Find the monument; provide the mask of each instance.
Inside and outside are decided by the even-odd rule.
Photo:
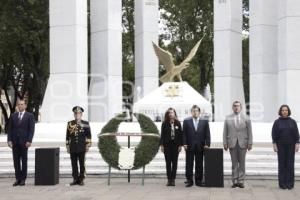
[[[50,75],[41,109],[41,121],[50,123],[55,122],[64,122],[72,118],[71,108],[75,105],[81,105],[85,110],[89,121],[94,122],[104,122],[113,117],[118,113],[122,112],[122,88],[123,84],[122,77],[122,0],[90,0],[91,52],[91,73],[88,75],[88,36],[87,23],[88,19],[87,12],[87,0],[54,0],[49,2],[50,34]],[[135,63],[136,67],[135,74],[136,79],[135,84],[139,91],[138,96],[142,97],[158,87],[158,68],[152,68],[158,65],[157,59],[152,49],[151,41],[158,42],[158,21],[159,15],[158,4],[158,0],[140,0],[135,2]],[[90,76],[90,83],[88,86],[88,79]]]
[[[190,110],[192,105],[196,105],[200,106],[201,110],[202,116],[206,118],[211,119],[212,115],[212,107],[211,103],[207,100],[186,82],[185,81],[181,82],[168,82],[164,83],[158,88],[147,95],[134,104],[133,108],[133,112],[137,112],[142,113],[146,115],[155,121],[159,121],[163,119],[165,111],[170,107],[175,108],[179,119],[181,122],[185,118],[190,116]]]
[[[118,113],[122,112],[122,20],[121,22],[122,12],[121,0],[91,0],[90,4],[91,12],[91,74],[88,74],[87,23],[87,0],[54,0],[49,2],[50,36],[50,75],[41,109],[41,122],[67,122],[73,115],[69,112],[74,105],[81,105],[86,111],[88,120],[95,122],[104,122]],[[300,67],[299,33],[300,11],[300,3],[296,0],[280,0],[276,1],[268,0],[251,0],[250,9],[250,114],[253,121],[262,122],[272,122],[277,116],[277,110],[280,104],[290,104],[295,119],[300,119],[300,93],[295,92],[299,83]],[[233,101],[238,100],[245,106],[245,99],[242,72],[242,0],[214,0],[214,90],[211,98],[214,103],[214,121],[223,121],[224,117],[231,112],[231,105]],[[158,0],[140,0],[135,2],[135,80],[134,97],[136,102],[158,88],[158,60],[153,49],[151,42],[158,43],[158,31],[159,9]],[[180,72],[188,66],[184,61],[181,65],[172,67],[173,72],[166,68],[168,72],[160,79],[163,83],[173,81],[174,77],[181,81]],[[184,84],[176,83],[179,88],[185,88]],[[90,86],[87,79],[90,75]],[[170,59],[167,53],[165,58]]]
[[[292,117],[300,121],[300,106],[299,102],[300,98],[300,93],[298,92],[298,88],[300,84],[300,47],[299,49],[300,41],[300,28],[300,1],[294,0],[278,0],[278,13],[277,17],[278,49],[277,54],[278,52],[278,85],[277,89],[278,101],[278,105],[283,104],[287,104],[291,107],[292,111]]]
[[[295,92],[300,82],[300,51],[298,47],[300,42],[299,34],[300,18],[300,2],[296,0],[280,0],[276,1],[270,0],[253,0],[249,1],[250,7],[249,11],[250,31],[249,37],[250,43],[249,55],[250,65],[250,115],[252,120],[258,122],[271,122],[277,118],[277,113],[278,109],[281,104],[288,104],[294,112],[292,116],[296,119],[300,119],[300,93]],[[214,62],[215,74],[214,80],[215,88],[214,92],[215,120],[222,121],[227,114],[231,112],[231,103],[235,100],[240,100],[244,104],[244,94],[242,80],[242,45],[241,41],[242,37],[242,0],[214,0]]]
[[[278,57],[277,44],[277,39],[278,35],[277,28],[277,16],[278,10],[276,1],[269,0],[261,1],[253,0],[250,4],[250,55],[249,54],[250,62],[250,101],[251,117],[253,121],[274,121],[279,105],[277,92],[272,88],[277,88],[278,84],[277,82],[278,78],[277,70],[278,71],[277,61]]]
[[[164,114],[166,110],[170,107],[175,108],[179,120],[182,121],[186,118],[190,116],[190,110],[192,105],[196,105],[200,106],[201,110],[202,116],[210,120],[212,116],[212,107],[211,103],[207,100],[187,83],[182,81],[181,72],[189,66],[189,62],[193,59],[201,43],[202,39],[197,42],[183,62],[182,62],[177,66],[175,66],[173,57],[171,53],[161,48],[154,43],[153,42],[153,47],[156,54],[160,61],[163,65],[167,72],[159,79],[163,84],[158,88],[154,90],[150,93],[135,103],[133,107],[133,112],[143,113],[152,119],[156,121],[160,121],[164,118]],[[173,82],[175,77],[179,78],[179,82]]]
[[[242,0],[214,0],[214,108],[215,106],[214,115],[215,121],[223,121],[225,116],[232,112],[231,107],[233,101],[239,100],[245,108],[245,101],[243,84],[242,73]]]
[[[91,80],[89,90],[89,120],[93,122],[104,122],[113,117],[122,110],[122,3],[118,0],[90,0],[91,14],[91,66]]]
[[[160,78],[160,81],[163,83],[168,82],[172,82],[174,81],[174,77],[177,77],[180,82],[182,81],[181,72],[185,69],[189,67],[189,63],[195,55],[200,45],[203,38],[201,40],[197,42],[197,43],[190,52],[188,56],[186,57],[184,61],[183,61],[177,66],[175,66],[174,61],[174,59],[171,53],[169,52],[164,50],[157,45],[153,42],[152,42],[155,53],[161,63],[165,68],[167,72]]]
[[[109,113],[105,114],[95,108],[93,102],[88,100],[88,96],[99,96],[102,89],[109,91],[113,90],[115,83],[122,81],[121,51],[121,0],[91,0],[91,32],[92,36],[91,53],[92,74],[90,87],[88,86],[87,53],[87,0],[51,0],[49,4],[50,18],[50,76],[41,111],[41,119],[43,123],[36,123],[37,133],[34,141],[48,144],[52,142],[62,144],[65,140],[66,121],[72,118],[71,108],[75,105],[80,105],[89,113],[89,118],[97,123],[91,123],[94,143],[98,141],[98,134],[107,122],[105,118],[121,111],[122,97],[121,87],[118,87],[116,96],[107,96],[95,103],[107,106]],[[244,96],[242,78],[242,63],[241,59],[242,45],[242,0],[214,0],[214,11],[215,19],[214,32],[215,78],[213,95],[211,95],[210,86],[206,88],[205,99],[186,82],[172,82],[174,76],[181,80],[180,73],[174,73],[158,88],[158,64],[151,41],[157,42],[158,0],[136,0],[135,5],[136,28],[135,32],[136,96],[137,101],[134,107],[134,112],[147,114],[153,120],[162,120],[164,113],[168,107],[175,107],[179,115],[179,121],[189,115],[191,105],[196,104],[200,105],[205,117],[212,117],[212,107],[210,102],[213,98],[215,104],[216,122],[210,122],[212,141],[218,144],[222,144],[223,136],[223,117],[231,112],[232,101],[239,100],[244,104]],[[292,111],[292,117],[299,121],[300,117],[300,93],[296,91],[300,81],[300,52],[299,48],[300,6],[299,0],[250,0],[250,109],[252,120],[257,122],[253,123],[254,142],[263,144],[270,143],[270,133],[272,129],[272,120],[277,117],[277,111],[280,104],[290,104]],[[277,160],[269,156],[270,145],[256,147],[253,156],[250,160],[249,170],[252,175],[276,175]],[[87,157],[89,166],[92,172],[102,174],[107,173],[103,160],[98,154],[98,149],[92,148],[90,153],[96,155]],[[132,167],[134,163],[132,151],[124,148],[120,155],[117,167],[127,169]],[[125,129],[108,130],[102,133],[124,133],[133,129],[132,125],[141,126],[137,123],[124,123]],[[149,168],[155,173],[161,173],[164,167],[159,157]],[[12,163],[3,162],[1,173],[12,172]],[[69,174],[70,170],[69,163],[62,162],[63,169],[62,173]],[[30,157],[29,172],[33,174],[34,158]],[[93,75],[103,71],[103,82]],[[181,174],[184,170],[184,159],[180,160]],[[259,113],[254,113],[257,105],[263,108]],[[139,160],[145,157],[143,151],[139,151]],[[154,123],[158,129],[156,133],[158,139],[160,123]],[[230,169],[229,164],[225,158],[227,173]],[[6,143],[6,137],[1,137],[1,142]],[[117,110],[111,109],[112,104],[116,105]],[[6,159],[11,155],[4,151]],[[267,168],[264,159],[269,159]],[[112,148],[108,148],[108,153],[112,152]],[[262,162],[257,162],[257,156]],[[67,152],[62,148],[64,155]],[[134,132],[141,132],[140,129]],[[115,46],[111,47],[112,42]]]
[[[78,105],[82,106],[88,113],[88,71],[87,66],[88,62],[87,51],[87,0],[50,0],[49,5],[50,35],[50,75],[41,110],[41,122],[67,122],[72,116],[71,110],[73,106]]]
[[[159,0],[136,0],[134,2],[135,14],[134,18],[135,22],[135,57],[135,86],[141,88],[139,96],[143,97],[158,87],[159,82],[158,79],[159,72],[158,71],[158,67],[153,67],[158,65],[158,61],[152,49],[151,41],[158,42],[158,32],[159,10]]]

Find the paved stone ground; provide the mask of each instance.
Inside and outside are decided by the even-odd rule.
[[[246,188],[242,189],[236,188],[234,189],[230,188],[230,180],[225,180],[225,188],[202,188],[194,186],[190,188],[184,188],[184,179],[178,179],[175,187],[165,187],[165,179],[159,178],[146,178],[144,187],[141,184],[141,179],[135,178],[131,180],[131,183],[127,183],[127,178],[112,178],[110,187],[107,184],[107,180],[102,177],[87,177],[85,186],[75,186],[71,187],[67,184],[71,181],[71,178],[60,178],[60,184],[53,186],[34,186],[34,178],[28,178],[26,186],[11,187],[14,180],[13,178],[0,178],[0,200],[31,200],[35,199],[40,200],[94,200],[98,199],[103,200],[117,199],[124,200],[130,199],[135,200],[141,199],[146,200],[197,200],[253,200],[267,200],[271,199],[282,200],[300,200],[300,182],[297,180],[294,190],[282,190],[278,189],[277,182],[276,180],[248,180],[245,184]]]

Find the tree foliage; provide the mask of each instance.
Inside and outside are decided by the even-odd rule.
[[[183,71],[183,79],[185,80],[198,91],[202,92],[207,83],[208,84],[213,85],[213,1],[209,0],[166,0],[162,0],[158,2],[160,6],[161,19],[165,25],[167,35],[162,33],[160,36],[160,45],[172,52],[176,63],[182,62],[189,53],[193,46],[204,36],[205,36],[200,46],[196,55],[190,64],[189,68]],[[169,45],[165,45],[166,37],[169,41]]]
[[[243,0],[243,31],[245,34],[242,43],[242,56],[243,78],[243,82],[245,98],[245,102],[248,103],[250,102],[250,98],[249,77],[249,0]],[[249,104],[247,104],[248,108],[247,110],[249,110]]]
[[[134,66],[135,68],[134,61],[134,0],[122,0],[122,24],[123,28],[122,39],[122,53],[123,80],[124,84],[123,85],[123,91],[124,101],[129,104],[133,104],[134,87],[135,71]]]
[[[1,0],[0,3],[0,88],[4,93],[8,101],[9,109],[11,113],[15,111],[16,101],[17,99],[26,97],[28,101],[28,110],[34,113],[37,120],[39,110],[45,90],[45,86],[49,69],[49,56],[48,54],[49,44],[48,1],[44,0]],[[6,123],[7,122],[9,115],[4,108],[3,99],[0,99],[0,105],[4,114]],[[13,93],[12,98],[8,98],[8,93]]]

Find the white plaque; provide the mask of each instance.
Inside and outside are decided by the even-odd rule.
[[[119,161],[118,161],[120,169],[129,170],[127,169],[132,169],[134,165],[135,149],[134,147],[129,148],[125,147],[121,147],[119,154]]]

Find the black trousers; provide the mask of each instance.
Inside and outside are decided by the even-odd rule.
[[[196,147],[187,150],[186,153],[186,177],[187,181],[192,182],[193,182],[193,177],[194,159],[195,161],[195,182],[197,183],[201,183],[203,179],[203,157],[204,153],[203,149],[199,149],[195,146]]]
[[[178,149],[178,145],[173,142],[164,145],[164,151],[166,166],[167,176],[169,180],[175,180],[176,178],[177,169],[178,157],[179,154]]]
[[[27,168],[28,152],[28,148],[26,148],[25,144],[22,144],[14,143],[12,149],[13,153],[13,157],[15,173],[16,180],[20,181],[23,180],[25,181],[27,177]]]
[[[294,171],[295,151],[295,144],[277,144],[278,150],[277,154],[278,156],[278,172],[279,186],[289,186],[293,187],[294,185]]]
[[[75,181],[82,181],[85,177],[85,152],[82,152],[78,153],[70,153],[72,168],[72,176]],[[78,161],[79,163],[80,169],[80,173],[78,170]]]

